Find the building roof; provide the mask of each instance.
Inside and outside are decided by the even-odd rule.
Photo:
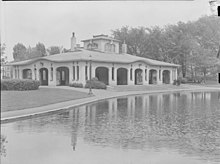
[[[121,42],[121,41],[108,36],[109,35],[100,34],[102,35],[94,35],[93,38],[89,39],[82,40],[82,42],[96,40],[110,40],[114,41]]]
[[[61,62],[80,61],[88,61],[90,60],[98,62],[115,63],[123,63],[127,64],[136,62],[141,61],[139,62],[144,62],[147,64],[154,66],[169,66],[178,67],[179,65],[174,64],[160,61],[147,58],[140,57],[128,54],[123,54],[109,53],[91,50],[79,49],[76,50],[76,51],[58,54],[42,57],[32,59],[23,61],[15,62],[10,63],[10,65],[27,65],[35,62],[39,60],[47,60],[53,62]]]

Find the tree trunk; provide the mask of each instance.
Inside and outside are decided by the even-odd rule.
[[[185,63],[182,63],[182,73],[184,79],[186,76],[186,67]]]

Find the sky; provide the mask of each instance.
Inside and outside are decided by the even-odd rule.
[[[209,14],[209,7],[208,0],[180,1],[160,1],[155,1],[85,1],[71,1],[52,1],[54,2],[46,1],[19,2],[13,1],[9,2],[3,1],[1,5],[1,42],[6,44],[6,54],[9,61],[13,60],[12,56],[14,44],[21,43],[27,47],[29,46],[34,47],[39,42],[43,43],[47,48],[51,46],[62,46],[68,49],[70,48],[70,37],[74,31],[78,42],[82,45],[81,40],[90,38],[94,35],[101,34],[111,35],[111,30],[118,29],[123,26],[136,27],[142,26],[149,27],[157,25],[161,27],[168,24],[174,24],[180,21],[184,22],[196,20],[202,16]]]

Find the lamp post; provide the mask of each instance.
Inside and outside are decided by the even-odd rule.
[[[92,95],[93,95],[92,90],[91,82],[92,76],[91,78],[92,70],[92,57],[90,54],[89,59],[89,81],[90,79],[89,88],[89,93],[87,94]]]

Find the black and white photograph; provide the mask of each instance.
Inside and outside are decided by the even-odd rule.
[[[0,154],[1,164],[220,164],[220,17],[219,12],[220,0],[150,0],[106,1],[0,1],[1,39],[0,43],[1,57],[1,145]]]

